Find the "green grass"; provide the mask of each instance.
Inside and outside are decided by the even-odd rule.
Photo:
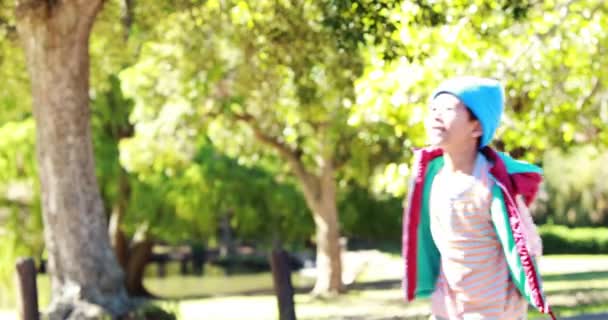
[[[379,263],[370,265],[360,275],[358,282],[373,283],[362,288],[351,290],[345,295],[329,300],[317,300],[304,293],[295,296],[298,319],[311,320],[350,319],[427,319],[429,310],[428,301],[420,300],[406,306],[402,299],[403,294],[398,279],[391,274],[387,274],[387,270],[395,270],[391,265],[401,266],[401,258],[397,256],[385,255]],[[544,284],[549,300],[559,317],[599,312],[608,310],[608,256],[582,255],[544,256],[540,266],[547,272],[543,271]],[[174,303],[179,311],[180,319],[198,319],[200,314],[205,314],[207,319],[225,320],[248,319],[276,319],[276,300],[270,293],[252,296],[240,295],[182,300]],[[545,319],[546,317],[531,309],[529,319]],[[168,302],[158,302],[162,305]]]
[[[47,306],[50,301],[50,278],[46,275],[38,275],[37,279],[38,299],[39,306]],[[0,319],[6,319],[2,316],[2,312],[6,312],[12,308],[16,305],[16,301],[14,289],[13,287],[8,288],[0,286]]]
[[[154,303],[178,314],[178,319],[186,320],[203,318],[217,320],[256,319],[276,319],[276,300],[272,294],[272,280],[269,273],[246,275],[223,276],[212,269],[203,277],[181,277],[176,274],[177,266],[170,266],[168,270],[169,277],[161,278],[152,277],[154,269],[148,270],[145,284],[152,292],[167,298]],[[426,319],[429,310],[428,301],[421,300],[408,305],[404,304],[398,274],[401,269],[401,258],[397,255],[377,253],[358,276],[356,286],[346,294],[332,299],[315,299],[303,292],[295,295],[297,319],[311,320],[348,319],[354,320],[373,319]],[[608,310],[608,255],[559,255],[543,257],[540,263],[544,281],[544,286],[550,302],[559,317],[599,312]],[[48,303],[48,278],[42,275],[38,281],[41,305]],[[299,287],[312,285],[311,280],[300,276],[296,272],[293,277],[294,284]],[[15,320],[14,311],[4,310],[0,306],[0,319]],[[546,318],[534,311],[529,311],[529,319]]]
[[[261,292],[270,292],[273,288],[272,277],[269,272],[254,274],[226,276],[211,276],[207,277],[187,276],[172,276],[164,278],[149,278],[145,279],[144,284],[153,294],[172,299],[178,298],[183,299],[188,297],[201,298],[219,296],[233,295],[241,293],[254,294]],[[294,275],[292,280],[295,287],[302,287],[311,286],[315,283],[310,279]]]

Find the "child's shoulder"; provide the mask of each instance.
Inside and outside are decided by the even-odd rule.
[[[540,167],[525,161],[519,160],[512,157],[505,153],[501,152],[497,152],[500,158],[504,163],[507,170],[508,174],[529,173],[533,173],[542,174],[542,170]]]

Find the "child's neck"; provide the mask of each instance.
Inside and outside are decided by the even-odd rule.
[[[470,147],[466,147],[462,147],[450,149],[451,148],[444,148],[444,170],[449,173],[461,173],[469,175],[473,173],[474,168],[478,152],[477,146]]]

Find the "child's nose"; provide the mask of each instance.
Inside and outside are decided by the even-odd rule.
[[[430,127],[438,125],[443,124],[443,120],[442,119],[439,115],[435,114],[430,114],[426,117],[425,121],[425,125],[429,127]]]
[[[432,122],[442,122],[442,112],[439,110],[432,110],[429,116],[429,120]]]

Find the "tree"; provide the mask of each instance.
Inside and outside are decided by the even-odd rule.
[[[608,81],[601,69],[607,56],[603,52],[608,40],[601,27],[608,18],[606,3],[599,1],[561,1],[545,2],[513,1],[438,1],[430,8],[421,2],[404,3],[401,14],[403,19],[399,32],[406,54],[388,64],[371,50],[363,75],[357,82],[357,118],[375,117],[392,125],[396,136],[403,138],[407,146],[424,146],[424,134],[422,122],[432,90],[443,80],[453,75],[472,74],[498,78],[505,85],[506,105],[501,126],[498,130],[493,145],[499,149],[526,160],[542,164],[544,152],[552,148],[568,149],[579,144],[592,144],[601,148],[606,142],[606,131],[601,129],[608,118],[608,109],[603,101]],[[405,153],[401,160],[390,163],[373,178],[375,190],[384,190],[396,196],[404,196],[410,169],[410,155]]]
[[[110,246],[104,209],[95,173],[90,124],[89,89],[89,54],[88,47],[91,28],[102,5],[102,0],[90,1],[51,2],[45,1],[17,1],[16,22],[19,38],[24,49],[31,84],[37,132],[36,141],[46,242],[53,293],[53,301],[50,311],[51,317],[64,318],[83,318],[88,305],[100,306],[112,315],[125,314],[129,307],[128,299],[123,284],[123,275]]]
[[[117,146],[120,139],[132,133],[132,126],[128,121],[130,109],[128,100],[122,99],[120,88],[116,86],[114,74],[136,59],[138,45],[144,38],[158,16],[168,14],[173,10],[182,10],[188,6],[188,1],[174,5],[147,6],[145,14],[129,0],[123,1],[108,1],[97,18],[90,42],[92,60],[96,61],[91,69],[91,97],[93,113],[94,149],[96,156],[96,170],[104,205],[111,222],[109,226],[113,247],[125,272],[125,283],[130,294],[137,295],[147,294],[142,285],[143,268],[152,243],[142,234],[141,242],[128,238],[121,229],[129,228],[121,224],[125,213],[125,204],[129,202],[130,183],[136,183],[135,179],[131,179],[119,165]],[[11,121],[27,119],[15,125],[20,129],[24,125],[24,129],[14,132],[24,132],[25,128],[30,128],[28,119],[31,115],[31,99],[24,59],[16,45],[17,35],[12,6],[1,6],[0,11],[0,33],[6,38],[1,43],[2,78],[7,79],[4,90],[0,93],[0,101],[5,111],[0,118]],[[22,204],[32,213],[37,212],[35,203]],[[18,147],[20,151],[30,144],[20,144],[10,145],[10,138],[7,147]],[[37,214],[22,214],[20,218],[37,219]],[[37,257],[42,249],[31,247]],[[27,171],[26,178],[30,179],[36,173]],[[34,187],[33,198],[38,199],[38,191]],[[14,229],[15,240],[22,232]],[[3,180],[10,187],[15,181]],[[37,235],[41,231],[28,233]],[[7,267],[11,269],[12,263],[8,263]],[[14,242],[6,240],[6,245]],[[17,166],[14,170],[22,171]]]
[[[137,61],[140,45],[148,37],[161,36],[154,34],[153,27],[158,19],[177,11],[188,10],[196,1],[182,1],[171,3],[157,2],[144,6],[138,5],[131,0],[105,2],[104,9],[96,20],[95,28],[91,40],[91,54],[96,62],[92,69],[93,95],[92,103],[93,115],[94,146],[97,162],[97,173],[109,223],[110,240],[118,261],[125,273],[125,284],[128,294],[135,296],[149,296],[150,294],[143,285],[144,270],[152,251],[153,242],[160,239],[167,240],[173,232],[178,232],[184,227],[183,220],[175,224],[171,218],[174,213],[164,196],[164,186],[150,186],[125,170],[119,159],[120,155],[119,146],[122,141],[132,136],[134,131],[133,124],[129,119],[133,108],[133,102],[122,95],[120,80],[116,77],[121,71]],[[139,201],[132,196],[143,191],[149,195],[156,194],[158,198]],[[140,212],[150,209],[150,202],[156,207],[150,212]],[[155,228],[158,223],[162,223],[162,228]],[[132,219],[129,215],[135,216],[142,219]],[[158,187],[160,192],[151,189]],[[167,231],[160,232],[164,227]]]
[[[107,81],[109,85],[107,90],[99,91],[92,102],[93,110],[92,122],[94,147],[97,163],[96,167],[103,201],[106,209],[106,215],[109,219],[108,230],[112,247],[119,263],[125,273],[125,286],[129,295],[134,296],[151,296],[143,284],[144,269],[152,252],[153,241],[147,231],[147,225],[143,223],[136,223],[135,231],[129,234],[125,232],[126,227],[124,221],[129,210],[140,210],[132,204],[132,190],[139,187],[140,182],[126,172],[120,163],[119,145],[121,140],[131,137],[133,133],[133,126],[128,120],[132,107],[132,102],[123,97],[119,81],[115,75],[111,75]]]
[[[381,155],[395,140],[388,138],[382,141],[375,140],[386,127],[383,123],[367,123],[356,128],[348,125],[349,109],[353,102],[353,83],[361,71],[362,58],[357,50],[360,40],[347,38],[354,35],[372,36],[376,29],[364,29],[376,20],[376,9],[380,9],[378,16],[388,16],[394,2],[361,2],[368,19],[354,25],[361,28],[338,33],[327,17],[351,8],[334,7],[334,2],[314,3],[306,0],[293,3],[262,1],[251,4],[244,2],[216,2],[212,1],[185,14],[174,15],[158,26],[166,38],[146,43],[139,63],[122,74],[126,92],[131,94],[136,103],[135,113],[142,124],[156,122],[160,114],[171,112],[196,130],[208,130],[199,122],[214,119],[207,132],[216,145],[231,156],[239,157],[243,162],[277,156],[283,160],[292,176],[296,179],[315,221],[316,233],[318,278],[314,289],[315,293],[338,292],[342,290],[341,269],[340,229],[337,206],[338,172],[355,158],[351,146],[375,146],[359,152],[361,165],[367,165],[372,154]],[[286,171],[282,168],[275,174],[282,175]]]
[[[109,230],[112,246],[125,273],[125,283],[128,293],[136,296],[149,294],[143,286],[143,270],[151,250],[152,241],[148,232],[148,225],[134,219],[129,220],[133,226],[122,223],[128,210],[135,211],[141,209],[131,203],[131,189],[140,189],[138,180],[128,175],[119,163],[118,145],[120,140],[131,135],[133,128],[128,119],[131,111],[130,101],[122,96],[115,74],[137,59],[137,47],[146,37],[159,16],[167,15],[176,10],[186,10],[191,3],[186,1],[170,5],[159,3],[155,6],[137,7],[132,0],[120,1],[108,1],[96,19],[90,42],[92,60],[97,62],[91,66],[91,89],[93,142],[97,177],[109,222]],[[4,111],[0,117],[0,121],[19,121],[1,128],[15,135],[15,139],[5,139],[6,152],[1,155],[7,161],[3,176],[0,180],[0,188],[9,190],[15,186],[32,185],[31,199],[39,199],[37,171],[22,169],[23,164],[13,162],[11,156],[26,160],[25,166],[37,164],[24,154],[30,153],[29,137],[33,139],[35,131],[31,115],[31,98],[24,58],[16,45],[17,35],[12,8],[1,6],[0,11],[0,34],[5,37],[0,49],[2,67],[0,74],[6,80],[5,89],[0,94],[0,101]],[[43,242],[30,237],[24,240],[23,234],[37,235],[42,233],[42,225],[36,200],[20,204],[16,207],[10,202],[0,201],[0,205],[11,204],[11,220],[15,227],[6,231],[7,239],[2,242],[9,252],[41,256]],[[0,267],[3,276],[10,274],[13,264],[10,259]],[[158,221],[152,218],[151,224]]]

